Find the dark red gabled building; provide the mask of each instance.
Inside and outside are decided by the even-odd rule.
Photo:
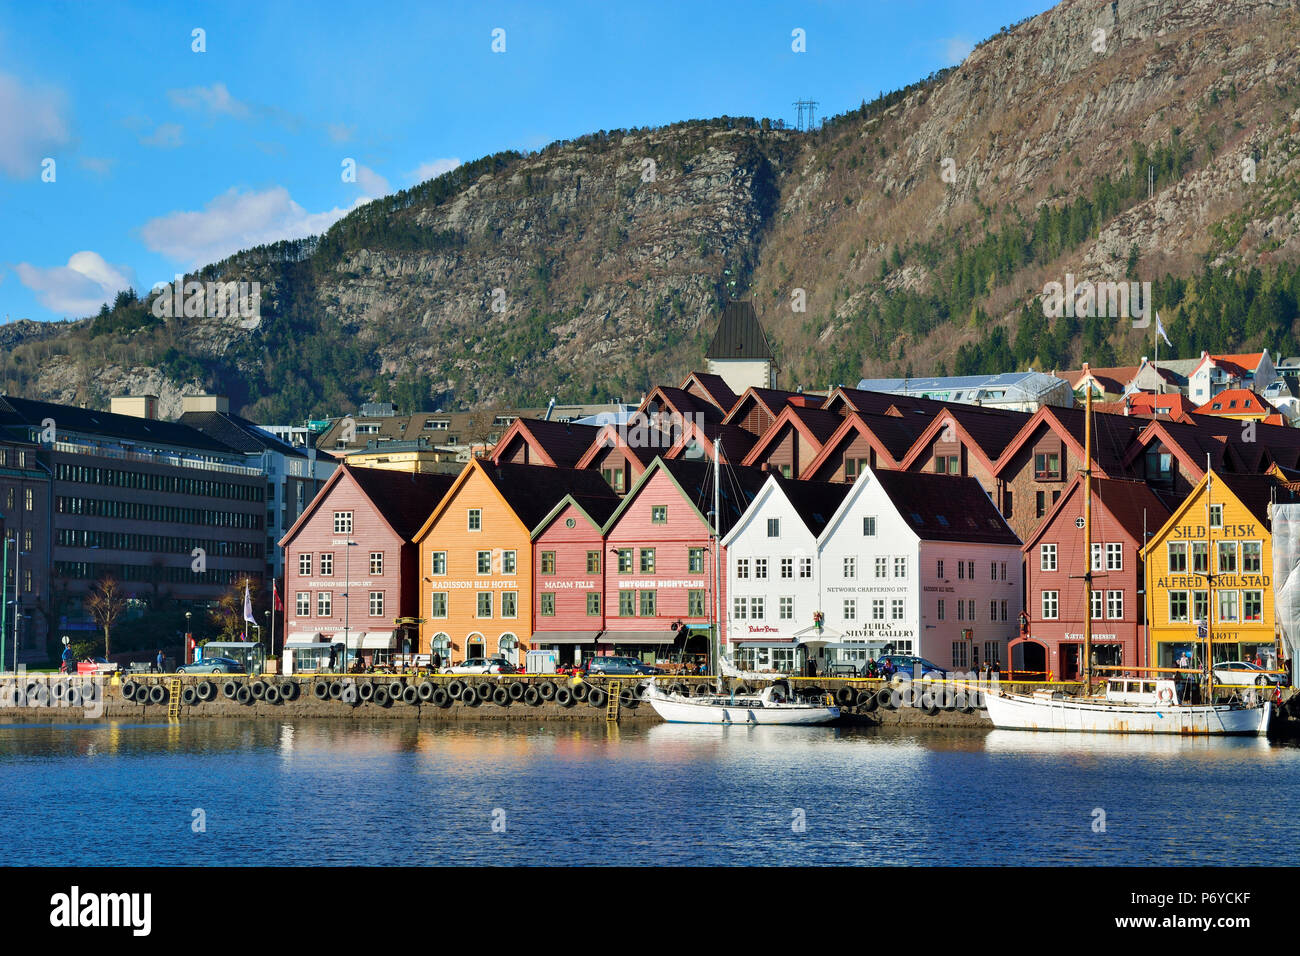
[[[1009,646],[1011,669],[1031,677],[1072,680],[1081,676],[1084,617],[1084,478],[1077,475],[1023,546],[1027,597],[1020,635]],[[1171,513],[1170,504],[1142,482],[1124,479],[1092,478],[1092,643],[1096,665],[1146,666],[1146,599],[1140,550],[1145,541],[1166,523]]]

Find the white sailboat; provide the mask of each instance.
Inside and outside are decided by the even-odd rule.
[[[989,690],[983,697],[991,720],[997,729],[1069,732],[1204,735],[1266,735],[1272,711],[1271,704],[1251,692],[1225,704],[1192,704],[1181,701],[1175,680],[1148,675],[1107,677],[1101,693],[1095,696],[1069,697],[1058,691],[1041,690],[1027,696]],[[1086,692],[1092,685],[1091,642],[1092,573],[1091,548],[1091,390],[1086,393],[1084,484],[1084,545],[1083,660]],[[1206,661],[1212,659],[1207,620]],[[1206,672],[1207,688],[1213,672]],[[1213,600],[1212,584],[1208,603]],[[1209,508],[1209,492],[1207,488],[1207,513]]]
[[[693,697],[665,693],[650,682],[643,697],[665,721],[676,723],[776,725],[813,725],[827,723],[840,717],[840,709],[832,704],[821,704],[785,698],[775,684],[757,694],[745,695],[711,694]]]
[[[691,697],[661,691],[650,679],[643,697],[665,721],[676,723],[773,725],[815,725],[832,721],[840,717],[840,709],[831,702],[810,702],[796,699],[791,692],[774,684],[757,694],[739,695],[720,693]],[[722,450],[719,440],[714,457],[712,550],[714,555],[714,601],[710,603],[712,619],[710,657],[720,670],[714,672],[733,678],[749,673],[740,670],[724,659],[717,641],[717,627],[720,620],[720,557],[718,550],[720,515],[720,465]],[[755,679],[772,679],[773,675],[755,675]]]

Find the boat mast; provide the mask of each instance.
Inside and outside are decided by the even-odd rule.
[[[720,463],[723,452],[720,438],[715,444],[713,487],[712,549],[714,558],[714,599],[713,603],[714,625],[710,630],[709,673],[715,677],[719,674],[721,649],[721,603],[720,570],[721,561],[720,550]]]
[[[1085,405],[1085,456],[1083,473],[1084,477],[1084,551],[1085,557],[1083,623],[1083,663],[1085,679],[1085,695],[1091,692],[1092,671],[1091,660],[1092,627],[1091,622],[1093,558],[1092,553],[1092,519],[1091,506],[1092,484],[1092,470],[1091,383],[1085,383],[1086,392]]]
[[[1210,456],[1207,452],[1206,485],[1206,570],[1207,590],[1205,654],[1204,667],[1204,678],[1206,697],[1205,702],[1212,704],[1212,626],[1214,599],[1214,573],[1212,539],[1212,508],[1211,504],[1212,492],[1212,469]]]

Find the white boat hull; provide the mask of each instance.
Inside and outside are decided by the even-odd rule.
[[[1127,704],[1064,698],[1045,699],[1018,695],[988,693],[983,699],[995,728],[1066,732],[1195,735],[1266,735],[1271,713],[1270,704],[1246,708],[1236,708],[1225,705],[1169,705]]]
[[[832,705],[821,706],[796,703],[775,703],[756,697],[731,698],[711,695],[695,698],[667,695],[652,689],[645,698],[665,721],[676,723],[760,725],[813,725],[827,723],[840,717],[840,709]]]

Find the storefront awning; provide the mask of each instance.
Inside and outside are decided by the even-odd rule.
[[[597,631],[535,631],[530,639],[530,644],[536,645],[557,644],[593,644],[601,632]]]
[[[674,642],[678,632],[670,630],[662,630],[660,631],[605,631],[600,638],[600,643],[605,644],[670,644]]]
[[[373,632],[348,634],[347,647],[352,650],[360,649],[364,650],[387,649],[393,649],[396,645],[396,639],[393,631],[385,631],[381,632]]]
[[[796,643],[798,639],[792,636],[783,636],[776,634],[753,634],[731,637],[731,643],[738,643],[774,645],[788,645]]]
[[[287,649],[320,648],[328,650],[331,644],[327,642],[323,642],[309,637],[292,637],[283,645]]]

